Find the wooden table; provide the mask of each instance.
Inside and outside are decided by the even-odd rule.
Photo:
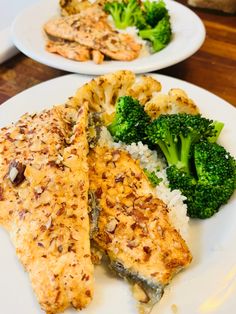
[[[178,64],[157,72],[167,75],[182,79],[200,86],[212,92],[226,100],[236,107],[236,17],[217,12],[200,9],[193,9],[198,16],[203,20],[207,33],[205,42],[198,52],[186,60]],[[48,67],[37,62],[27,57],[20,53],[9,61],[0,66],[0,104],[23,90],[43,81],[66,74],[66,72]],[[187,3],[183,0],[178,2]]]

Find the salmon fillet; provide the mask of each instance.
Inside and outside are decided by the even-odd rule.
[[[164,288],[181,268],[186,267],[192,260],[191,254],[185,242],[177,231],[171,224],[168,217],[168,208],[162,201],[155,196],[153,189],[139,165],[138,161],[133,160],[127,152],[106,147],[97,146],[89,152],[90,207],[92,207],[91,218],[91,229],[93,241],[109,258],[111,266],[119,275],[131,281],[138,299],[141,303],[150,307],[161,298]]]
[[[112,29],[107,20],[107,16],[103,10],[98,6],[93,6],[81,12],[81,13],[66,17],[62,17],[51,20],[44,25],[44,29],[47,35],[77,42],[94,50],[97,50],[109,57],[116,60],[129,61],[138,57],[141,49],[141,45],[135,42],[134,38],[127,34],[122,34]]]
[[[49,52],[56,53],[62,56],[72,60],[79,61],[86,61],[90,60],[90,49],[86,47],[75,42],[72,42],[64,40],[49,40],[46,44],[46,50]]]
[[[88,148],[86,136],[87,114],[86,107],[77,110],[69,107],[58,106],[34,115],[24,114],[16,124],[0,129],[0,225],[6,228],[15,247],[17,256],[29,274],[33,289],[42,308],[46,313],[51,314],[60,312],[71,306],[77,309],[85,307],[91,300],[93,293],[93,266],[91,260],[89,234],[89,222],[87,206],[88,182],[87,154]]]

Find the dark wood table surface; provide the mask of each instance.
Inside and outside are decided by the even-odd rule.
[[[236,107],[236,16],[224,14],[219,12],[192,8],[195,13],[201,18],[206,28],[206,39],[204,43],[197,53],[190,57],[186,60],[178,64],[157,72],[159,73],[182,79],[202,87],[214,93],[229,102]],[[43,65],[27,57],[20,53],[0,66],[0,103],[2,103],[18,93],[34,85],[52,78],[67,74],[66,72]],[[178,2],[187,3],[183,0]]]

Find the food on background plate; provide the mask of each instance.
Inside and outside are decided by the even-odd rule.
[[[102,63],[104,58],[123,61],[130,61],[139,57],[143,54],[149,54],[149,50],[153,53],[162,49],[168,44],[171,39],[171,29],[170,18],[164,2],[162,0],[152,3],[147,0],[143,3],[136,0],[130,0],[122,2],[108,2],[98,1],[91,3],[88,1],[78,1],[60,1],[61,10],[63,16],[49,21],[44,25],[44,30],[49,39],[46,44],[46,48],[49,52],[56,53],[67,58],[78,61],[86,61],[91,59],[98,64]]]
[[[76,15],[54,19],[45,24],[44,29],[46,33],[50,36],[78,43],[89,48],[90,49],[99,51],[103,54],[113,59],[118,60],[127,61],[132,60],[138,57],[141,47],[130,35],[115,32],[107,22],[105,12],[99,7],[94,6]]]
[[[60,0],[59,3],[61,10],[61,14],[62,16],[71,15],[79,13],[84,10],[91,6],[91,3],[87,0]],[[97,1],[96,2],[97,4]]]
[[[48,42],[47,41],[46,48],[49,52],[56,53],[57,53],[66,58],[78,61],[85,61],[90,60],[91,50],[86,47],[75,42],[72,42],[67,40],[59,39],[55,40],[51,38]]]
[[[78,310],[88,305],[93,295],[94,283],[93,273],[94,269],[91,259],[89,235],[88,200],[88,187],[87,156],[88,148],[86,136],[87,110],[85,106],[78,110],[71,107],[58,106],[33,115],[26,114],[15,124],[1,129],[0,156],[0,223],[9,233],[19,259],[28,273],[36,296],[43,310],[49,314],[61,312],[71,305]]]
[[[235,160],[223,147],[216,143],[224,124],[201,117],[198,108],[185,92],[179,89],[172,89],[166,94],[161,93],[161,84],[151,76],[137,76],[132,71],[119,71],[93,79],[79,88],[74,97],[70,97],[66,104],[32,115],[25,114],[16,124],[1,129],[0,156],[0,224],[9,231],[19,259],[29,273],[32,284],[42,309],[51,314],[62,311],[71,305],[78,310],[88,305],[93,295],[93,261],[96,265],[101,258],[120,276],[126,278],[131,284],[134,296],[138,301],[140,313],[149,313],[152,307],[161,297],[165,287],[179,270],[189,265],[192,257],[188,247],[188,215],[204,218],[210,217],[205,194],[198,192],[197,186],[209,191],[216,191],[219,201],[214,198],[214,210],[210,211],[211,216],[229,199],[235,188]],[[194,216],[187,207],[193,199],[198,206]],[[180,165],[193,165],[193,160],[196,165],[196,174]],[[193,187],[192,179],[197,174],[200,182]],[[187,144],[180,155],[178,150],[181,142]],[[173,136],[172,130],[180,132]],[[210,169],[205,160],[210,160]],[[90,249],[89,236],[93,245]],[[183,189],[183,182],[188,194]],[[173,181],[174,174],[178,180]],[[181,175],[185,170],[187,175]]]

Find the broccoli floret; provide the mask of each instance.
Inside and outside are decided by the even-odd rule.
[[[147,24],[151,26],[153,28],[157,25],[158,21],[160,21],[164,16],[168,15],[168,12],[165,4],[164,1],[161,0],[157,2],[154,1],[152,2],[148,0],[147,0],[143,2],[144,7],[145,17]]]
[[[197,182],[194,195],[188,206],[188,212],[191,217],[208,218],[218,211],[221,205],[226,204],[233,193],[236,186],[236,160],[227,152],[225,148],[218,144],[205,141],[197,144],[194,147],[194,161],[196,170]]]
[[[144,29],[139,31],[139,35],[142,39],[146,39],[150,41],[151,41],[153,50],[155,52],[159,51],[164,48],[165,48],[168,43],[170,42],[171,38],[171,34],[172,34],[170,21],[169,16],[165,16],[160,20],[154,28],[148,29]]]
[[[169,166],[174,165],[178,168],[184,169],[185,173],[191,174],[191,165],[190,161],[191,155],[191,148],[193,144],[203,139],[214,136],[216,132],[215,127],[218,124],[213,124],[213,121],[205,118],[200,115],[182,114],[172,114],[168,115],[161,115],[150,124],[146,130],[147,137],[152,144],[158,145],[165,156]]]
[[[183,195],[189,200],[191,200],[195,190],[196,185],[196,181],[193,175],[186,173],[183,169],[179,169],[176,165],[172,165],[166,169],[167,176],[169,181],[169,186],[171,190],[177,189],[180,190]]]
[[[212,143],[216,142],[224,126],[224,123],[223,122],[215,121],[214,120],[213,124],[212,124],[215,130],[215,134],[213,136],[209,137],[208,136],[208,141]]]
[[[120,2],[116,1],[112,2],[107,2],[104,6],[104,10],[111,15],[114,21],[115,25],[118,29],[124,29],[128,27],[129,26],[135,25],[135,15],[138,14],[141,9],[137,1],[138,0],[130,0],[126,2]]]
[[[234,158],[221,146],[212,142],[218,138],[219,134],[223,127],[222,122],[213,121],[205,118],[200,115],[180,114],[175,114],[171,115],[162,115],[151,123],[147,128],[146,133],[149,140],[152,144],[157,144],[165,156],[168,164],[167,175],[171,190],[179,189],[186,198],[185,202],[188,208],[188,213],[189,217],[208,218],[218,211],[221,205],[226,203],[234,191],[236,167]]]
[[[139,101],[135,99],[130,96],[123,96],[118,99],[116,105],[116,110],[114,118],[112,122],[108,127],[108,129],[113,137],[114,141],[121,141],[127,144],[131,144],[133,142],[138,142],[143,140],[145,136],[145,130],[147,125],[150,121],[150,117],[145,113],[143,106],[139,102]]]
[[[144,172],[150,182],[153,187],[156,187],[162,180],[162,178],[159,178],[154,171],[151,172],[146,169],[144,169]]]
[[[208,141],[204,141],[194,145],[193,163],[194,163],[196,171],[192,174],[186,174],[182,169],[178,169],[176,166],[172,166],[167,169],[167,174],[170,184],[170,189],[179,189],[187,198],[185,202],[187,204],[188,214],[191,217],[204,219],[210,217],[218,211],[221,205],[226,204],[233,193],[236,186],[236,161],[224,148],[216,143],[211,143]]]
[[[235,168],[235,162],[231,155],[225,150],[225,148],[215,143],[210,144],[206,142],[195,144],[194,149],[194,161],[197,175],[198,179],[201,184],[211,184],[215,185],[224,184],[225,180],[232,179],[232,174],[234,174]]]
[[[111,14],[112,17],[116,27],[119,28],[123,28],[119,26],[122,25],[122,19],[124,8],[124,3],[115,1],[113,2],[109,2],[105,3],[104,7],[104,11],[110,14]]]
[[[149,29],[151,28],[150,25],[148,25],[146,21],[144,12],[143,12],[140,7],[140,9],[138,10],[136,10],[134,17],[134,24],[137,28],[138,30]]]

